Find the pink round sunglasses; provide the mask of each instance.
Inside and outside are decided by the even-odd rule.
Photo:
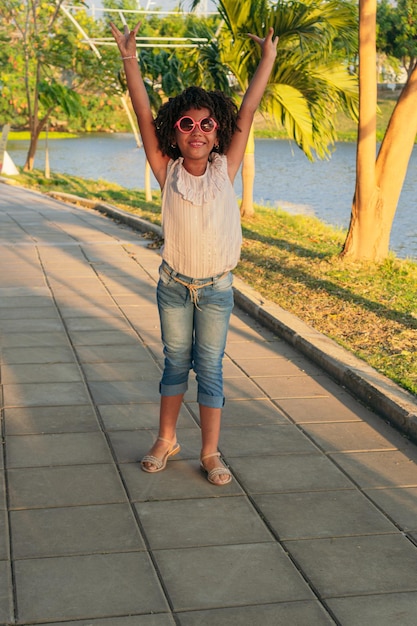
[[[183,116],[175,123],[174,128],[178,128],[179,131],[185,134],[189,134],[193,132],[196,126],[197,126],[202,133],[207,134],[211,133],[218,128],[218,124],[213,118],[209,117],[205,117],[198,121],[189,116]]]

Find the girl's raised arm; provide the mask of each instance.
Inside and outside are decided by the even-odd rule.
[[[136,40],[136,36],[140,26],[140,22],[130,31],[125,24],[123,34],[112,22],[110,25],[112,33],[120,51],[124,66],[130,96],[137,119],[146,155],[155,177],[162,188],[165,181],[166,169],[169,157],[163,155],[160,149],[153,122],[153,117],[148,96],[139,67],[137,59]]]
[[[278,41],[278,37],[273,37],[273,28],[270,28],[268,34],[264,39],[252,34],[248,34],[251,39],[261,46],[262,50],[262,55],[259,64],[244,96],[239,110],[238,119],[238,126],[241,132],[237,131],[234,134],[230,145],[227,152],[228,169],[229,177],[233,181],[242,161],[244,154],[250,130],[254,117],[256,111],[260,103],[270,76],[276,57],[276,53]]]

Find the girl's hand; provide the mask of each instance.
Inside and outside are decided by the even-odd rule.
[[[277,43],[278,45],[279,38],[278,36],[274,37],[273,36],[274,31],[272,27],[270,27],[267,36],[264,38],[260,38],[259,36],[249,33],[248,34],[249,37],[258,44],[259,44],[262,50],[262,57],[270,56],[274,58],[276,57]]]
[[[136,36],[141,24],[139,21],[134,28],[129,33],[129,29],[127,25],[124,25],[124,29],[123,33],[116,27],[114,23],[110,23],[111,30],[114,38],[117,44],[122,57],[132,56],[136,56]]]

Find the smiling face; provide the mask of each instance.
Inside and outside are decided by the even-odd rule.
[[[211,132],[203,132],[196,123],[193,130],[187,133],[182,132],[177,128],[175,128],[175,140],[183,158],[185,167],[188,161],[200,161],[206,163],[214,147],[217,143],[217,131],[215,127]],[[210,110],[206,108],[199,109],[191,108],[183,113],[181,117],[191,117],[195,122],[199,122],[205,118],[212,117]]]

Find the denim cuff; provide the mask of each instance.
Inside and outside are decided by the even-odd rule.
[[[202,405],[211,408],[221,408],[225,405],[225,400],[224,396],[212,396],[199,392],[198,391],[197,398],[197,402]]]
[[[188,382],[178,384],[174,385],[167,385],[160,382],[159,391],[162,396],[174,396],[178,395],[183,394],[187,391],[188,387]]]

